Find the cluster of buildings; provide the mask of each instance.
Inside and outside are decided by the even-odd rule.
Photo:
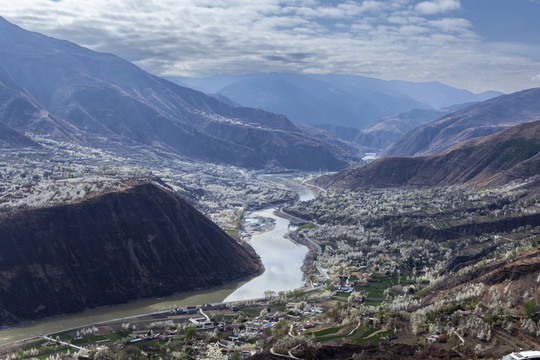
[[[370,274],[359,271],[351,273],[351,275],[340,275],[338,278],[338,282],[334,284],[337,293],[346,293],[350,294],[354,292],[354,287],[358,285],[360,281],[371,281],[373,280]]]

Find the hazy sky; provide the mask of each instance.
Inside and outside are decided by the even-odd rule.
[[[437,81],[474,91],[497,90],[508,92],[540,86],[540,0],[391,0],[385,1],[315,0],[26,0],[0,0],[0,16],[24,28],[51,36],[72,41],[95,50],[114,53],[135,63],[149,72],[164,76],[201,76],[230,73],[270,72],[327,73],[348,73],[381,78],[417,81]]]

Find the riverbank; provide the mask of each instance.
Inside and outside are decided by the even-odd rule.
[[[143,299],[130,302],[125,304],[106,306],[87,310],[82,312],[49,318],[36,321],[22,326],[12,327],[8,329],[4,329],[0,331],[0,347],[11,342],[35,337],[41,334],[48,334],[60,332],[66,329],[76,328],[88,326],[105,322],[109,322],[113,319],[124,319],[151,314],[157,311],[167,311],[172,308],[176,307],[187,306],[210,303],[220,303],[230,294],[249,281],[245,280],[232,283],[220,287],[189,292],[175,295],[170,297]]]

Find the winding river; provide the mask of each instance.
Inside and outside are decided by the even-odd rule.
[[[263,297],[266,290],[277,292],[292,290],[303,286],[301,266],[308,250],[305,246],[295,244],[283,236],[288,232],[289,221],[274,215],[274,209],[267,209],[249,214],[247,217],[256,216],[272,218],[276,221],[275,226],[272,230],[259,234],[253,235],[250,241],[251,245],[260,257],[265,267],[264,273],[258,277],[246,283],[227,297],[225,302],[259,298]]]
[[[265,209],[249,215],[273,218],[276,225],[269,231],[253,235],[250,243],[261,258],[266,271],[258,277],[246,282],[237,283],[209,290],[162,298],[147,299],[120,305],[97,308],[74,314],[37,321],[27,325],[0,331],[0,345],[40,335],[53,333],[72,328],[144,314],[167,308],[209,303],[244,300],[263,297],[266,290],[277,291],[287,291],[303,286],[301,267],[308,250],[305,246],[295,244],[283,237],[288,232],[289,221],[273,215],[274,209]],[[271,176],[271,180],[286,185],[297,192],[301,201],[305,201],[313,198],[313,194],[304,187],[282,177]]]
[[[304,259],[308,252],[307,247],[293,243],[283,236],[289,231],[289,221],[283,218],[274,215],[275,208],[269,208],[264,210],[253,212],[247,215],[247,218],[261,217],[272,218],[275,222],[275,227],[269,231],[252,236],[250,243],[260,257],[266,271],[258,277],[249,281],[231,294],[224,300],[225,302],[259,298],[264,297],[265,290],[276,292],[293,290],[304,286],[303,275],[301,268]],[[314,198],[313,194],[304,187],[283,177],[267,175],[274,182],[284,184],[299,194],[299,201],[306,201]]]

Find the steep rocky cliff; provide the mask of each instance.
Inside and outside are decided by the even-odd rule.
[[[253,251],[241,245],[181,198],[151,183],[142,183],[118,192],[113,192],[94,197],[76,204],[17,212],[0,220],[0,325],[82,310],[86,308],[120,303],[145,297],[170,295],[174,293],[211,287],[254,276],[262,271],[262,266]]]

